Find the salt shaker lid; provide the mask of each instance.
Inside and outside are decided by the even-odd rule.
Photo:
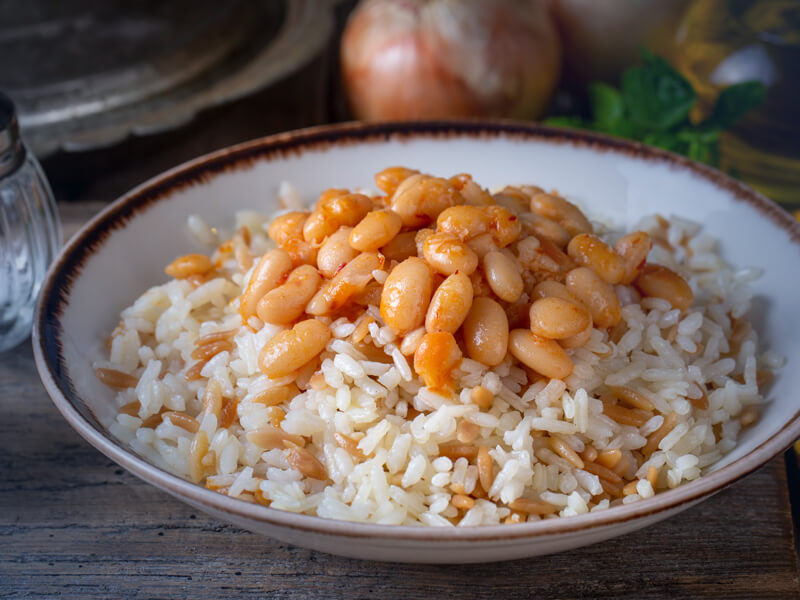
[[[24,160],[25,152],[20,138],[16,112],[13,102],[4,94],[0,91],[0,178],[14,171]]]

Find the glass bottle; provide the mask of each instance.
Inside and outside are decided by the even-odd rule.
[[[21,141],[14,105],[8,97],[0,92],[0,352],[10,349],[22,342],[30,333],[34,303],[47,268],[61,245],[62,239],[60,224],[51,190],[38,162]]]
[[[750,80],[759,80],[768,88],[767,97],[763,104],[749,113],[733,130],[722,134],[720,141],[720,167],[746,182],[774,200],[792,208],[800,207],[800,3],[796,0],[695,0],[690,6],[676,32],[672,51],[675,65],[690,81],[700,96],[699,111],[708,110],[715,100],[720,90],[729,85]]]

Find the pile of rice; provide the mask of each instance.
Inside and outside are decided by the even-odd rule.
[[[97,370],[131,377],[118,393],[119,413],[110,431],[151,463],[224,494],[279,509],[337,519],[397,525],[466,526],[510,523],[576,515],[638,501],[695,479],[736,445],[741,429],[758,418],[759,379],[781,363],[774,355],[757,353],[757,336],[745,319],[752,299],[748,284],[760,275],[753,269],[730,269],[715,251],[715,240],[687,219],[652,216],[636,226],[658,240],[647,259],[681,273],[696,295],[691,309],[681,312],[660,298],[631,298],[619,289],[625,333],[614,343],[607,332],[594,329],[589,343],[570,351],[575,370],[563,380],[540,378],[533,382],[510,356],[493,369],[465,357],[454,374],[454,392],[430,391],[413,371],[408,350],[384,323],[376,305],[365,308],[371,318],[366,339],[386,355],[382,361],[365,355],[349,341],[357,323],[341,316],[330,324],[332,334],[317,371],[272,381],[259,370],[259,350],[283,327],[258,323],[257,331],[242,322],[237,303],[250,277],[230,256],[213,279],[200,283],[178,278],[151,288],[125,310],[111,339],[109,360],[94,363]],[[626,387],[653,403],[653,416],[640,425],[624,424],[604,415],[600,389]],[[247,436],[270,423],[279,427],[290,440],[300,440],[326,471],[322,480],[307,476],[286,458],[296,445],[264,449]],[[476,445],[487,447],[493,469],[489,489],[482,489],[475,457],[458,456],[457,428],[464,420],[480,427]],[[273,246],[266,234],[269,218],[251,211],[236,213],[236,231],[246,228],[250,253],[257,257]],[[190,381],[185,373],[199,362],[192,358],[198,338],[230,330],[230,346],[209,359]],[[602,471],[556,453],[548,439],[554,433],[579,456],[592,458],[604,452],[612,468]],[[302,392],[274,407],[259,401],[267,390],[296,380]],[[213,246],[223,241],[200,218],[191,216],[188,227]],[[490,409],[482,410],[470,397],[475,386],[485,386],[495,397]],[[206,438],[202,474],[193,473],[191,463],[200,434]],[[202,414],[210,385],[222,400],[220,414]],[[622,235],[597,222],[594,230],[611,243]],[[293,188],[285,186],[280,190],[285,206],[298,202]],[[667,418],[675,426],[653,439]],[[645,456],[648,438],[658,441]]]

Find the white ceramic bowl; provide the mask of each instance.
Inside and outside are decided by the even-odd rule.
[[[600,136],[515,123],[446,122],[425,124],[345,125],[312,129],[261,139],[204,156],[152,179],[109,206],[68,243],[50,270],[38,302],[33,337],[37,365],[44,384],[59,410],[76,430],[97,449],[139,477],[203,511],[256,532],[318,550],[367,559],[420,562],[466,562],[509,559],[556,552],[604,540],[671,517],[764,464],[799,437],[800,348],[800,226],[772,202],[718,172],[664,152]],[[699,479],[646,500],[600,512],[526,524],[447,529],[356,524],[290,513],[244,502],[209,491],[151,465],[114,439],[106,428],[113,418],[112,392],[95,378],[90,363],[105,355],[104,341],[117,322],[119,313],[151,285],[164,281],[163,266],[176,256],[198,249],[184,229],[188,214],[200,214],[208,223],[231,224],[234,210],[255,209],[268,212],[276,208],[276,188],[282,180],[292,181],[307,199],[328,187],[371,186],[373,173],[395,163],[442,175],[468,171],[484,186],[529,182],[558,190],[594,213],[613,216],[620,224],[630,226],[643,215],[655,212],[680,215],[701,222],[720,240],[723,256],[734,265],[761,267],[766,273],[756,284],[755,320],[764,345],[789,359],[770,390],[772,401],[759,422],[743,433],[739,446]]]

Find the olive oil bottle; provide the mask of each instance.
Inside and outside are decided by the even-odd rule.
[[[671,60],[697,90],[700,100],[697,105],[698,117],[709,110],[721,89],[735,83],[757,79],[767,86],[767,97],[763,104],[749,113],[734,129],[721,135],[720,152],[720,165],[722,169],[741,179],[774,200],[795,209],[800,207],[800,0],[695,0],[688,8],[677,30],[669,52]]]

